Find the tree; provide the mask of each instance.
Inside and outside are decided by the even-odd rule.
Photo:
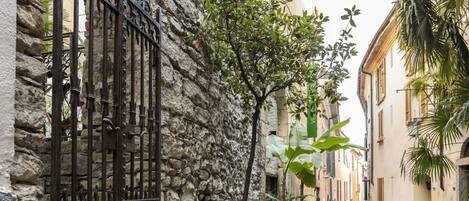
[[[461,136],[460,128],[467,128],[469,121],[469,49],[464,38],[468,17],[467,13],[469,6],[469,2],[465,0],[399,0],[396,5],[399,24],[399,37],[400,47],[405,53],[406,65],[411,74],[418,77],[409,83],[409,88],[417,94],[424,94],[431,102],[432,109],[422,120],[420,124],[412,129],[411,133],[415,141],[415,145],[407,150],[402,159],[401,168],[403,175],[410,177],[413,182],[419,184],[432,181],[440,180],[447,175],[452,173],[455,168],[453,163],[445,156],[444,152],[453,146]]]
[[[257,141],[258,126],[261,110],[270,105],[268,97],[279,90],[288,89],[292,91],[306,85],[307,81],[328,78],[327,84],[317,86],[324,88],[328,97],[334,100],[342,100],[340,94],[336,93],[336,88],[348,75],[348,71],[342,66],[345,60],[356,54],[355,44],[349,42],[351,29],[343,30],[339,41],[333,45],[324,46],[324,30],[321,25],[329,19],[321,14],[308,15],[305,11],[302,15],[291,15],[287,4],[292,0],[245,0],[241,1],[223,0],[204,0],[203,4],[205,16],[199,32],[189,38],[200,39],[205,45],[209,62],[220,74],[231,90],[235,94],[241,99],[243,107],[251,116],[251,137],[249,157],[246,170],[243,196],[243,200],[247,201],[248,197]],[[357,8],[349,9],[343,19],[348,20],[354,26],[353,17],[361,12]],[[291,95],[292,99],[299,100],[304,99],[304,93],[296,93]],[[316,98],[316,105],[320,98]],[[289,101],[294,103],[299,101]]]
[[[350,122],[348,119],[333,126],[320,136],[318,140],[311,144],[309,142],[305,130],[298,121],[293,125],[289,136],[290,140],[286,144],[282,138],[274,135],[267,136],[267,148],[273,156],[277,158],[280,163],[280,165],[283,169],[282,186],[280,194],[280,201],[287,201],[286,183],[286,179],[288,171],[295,175],[306,187],[315,187],[316,183],[316,173],[312,170],[314,166],[318,167],[321,165],[322,153],[326,151],[333,151],[354,148],[365,150],[365,148],[355,145],[349,143],[349,138],[332,135]],[[304,199],[303,195],[298,197],[293,197],[290,199]]]

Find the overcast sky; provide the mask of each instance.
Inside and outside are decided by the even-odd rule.
[[[340,114],[342,121],[350,117],[351,121],[342,131],[351,138],[352,143],[363,145],[365,131],[365,121],[364,114],[357,95],[357,77],[358,69],[372,39],[391,9],[395,0],[313,0],[319,11],[330,17],[330,21],[325,25],[326,33],[326,41],[332,42],[336,41],[339,35],[339,31],[347,25],[339,17],[345,13],[344,8],[350,8],[355,4],[363,13],[356,17],[357,28],[353,31],[354,41],[357,45],[358,55],[350,60],[345,64],[350,73],[351,78],[344,82],[338,90],[349,99],[341,103],[340,110]]]

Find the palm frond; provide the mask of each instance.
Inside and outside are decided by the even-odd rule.
[[[405,151],[401,161],[401,172],[402,176],[407,177],[415,184],[424,184],[427,182],[434,181],[439,178],[443,176],[451,174],[455,171],[455,167],[453,163],[447,156],[440,154],[432,148],[428,141],[422,138],[418,138],[416,146],[410,148]]]
[[[441,35],[435,27],[440,19],[436,12],[436,7],[434,1],[422,0],[399,0],[397,2],[398,22],[400,27],[399,36],[401,49],[405,50],[405,62],[412,72],[424,72],[437,66],[441,60],[447,53],[449,49],[445,44],[445,41],[440,37]]]
[[[409,131],[412,136],[417,136],[427,140],[426,142],[430,148],[439,148],[442,143],[446,149],[455,144],[462,135],[461,131],[459,130],[458,125],[451,122],[452,114],[453,110],[448,106],[439,106],[433,110],[429,112],[428,116],[422,120],[422,121],[419,125],[414,127]]]

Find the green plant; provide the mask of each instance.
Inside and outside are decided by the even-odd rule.
[[[307,101],[309,106],[318,105],[322,98],[316,95],[312,101],[308,101],[304,92],[298,90],[310,82],[315,82],[319,79],[330,79],[323,85],[317,83],[317,87],[323,88],[332,100],[342,100],[343,98],[336,90],[337,86],[348,76],[348,72],[343,66],[344,61],[356,54],[355,45],[349,41],[351,29],[343,30],[339,41],[329,46],[324,45],[324,30],[321,25],[329,19],[321,14],[309,15],[305,12],[300,15],[292,15],[289,11],[287,3],[292,0],[246,0],[242,1],[220,0],[203,0],[204,16],[203,23],[197,33],[188,34],[189,41],[203,45],[208,56],[208,63],[219,73],[228,86],[230,90],[240,98],[244,109],[251,117],[251,137],[249,157],[246,170],[243,195],[243,200],[247,201],[248,197],[251,178],[251,174],[254,161],[260,115],[262,109],[269,107],[270,103],[268,97],[279,90],[289,89],[288,102],[298,106],[299,100]],[[352,8],[343,19],[353,22],[352,17],[361,13],[358,9]],[[295,109],[295,113],[307,111],[305,107]]]
[[[402,174],[409,177],[414,183],[421,184],[425,182],[440,180],[446,176],[453,173],[455,168],[453,163],[445,156],[445,151],[450,149],[462,136],[459,129],[468,127],[469,121],[469,49],[464,38],[468,17],[469,2],[465,0],[439,0],[435,1],[425,0],[397,0],[396,8],[399,25],[399,36],[400,48],[404,50],[407,68],[416,78],[409,84],[409,88],[418,94],[424,93],[431,102],[432,109],[422,120],[421,124],[412,129],[411,133],[416,143],[404,153],[401,165]]]
[[[291,126],[288,143],[285,142],[283,138],[273,135],[267,136],[267,148],[272,155],[280,161],[280,167],[283,168],[283,179],[281,184],[280,201],[284,201],[287,200],[286,184],[286,177],[288,172],[294,174],[306,187],[315,187],[316,183],[316,175],[313,169],[314,166],[319,167],[322,162],[322,153],[326,151],[334,151],[355,148],[362,150],[367,150],[360,146],[349,143],[349,138],[332,135],[350,122],[347,119],[333,126],[321,135],[318,140],[311,144],[309,142],[305,130],[298,121]]]

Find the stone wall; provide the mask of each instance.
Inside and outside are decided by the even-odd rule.
[[[243,121],[247,118],[240,109],[239,102],[224,86],[217,75],[210,67],[205,64],[201,50],[196,44],[189,44],[184,40],[187,32],[196,32],[202,18],[199,5],[194,0],[160,0],[156,2],[163,8],[163,44],[162,65],[163,89],[162,87],[163,121],[162,129],[163,135],[163,188],[165,192],[165,201],[180,200],[240,200],[242,193],[245,167],[247,166],[247,161],[250,138],[248,130],[250,124]],[[250,200],[261,200],[262,195],[261,188],[265,151],[259,141],[252,179]]]
[[[43,127],[45,120],[45,96],[43,88],[43,84],[46,78],[46,68],[41,59],[41,54],[43,49],[44,23],[42,19],[43,8],[38,0],[17,0],[17,7],[16,64],[16,80],[15,107],[16,111],[15,126],[15,151],[14,162],[10,172],[12,187],[18,201],[27,200],[40,200],[43,195],[43,183],[40,178],[43,171],[43,163],[38,155],[40,148],[44,141]]]
[[[200,8],[193,0],[161,0],[154,3],[162,7],[163,18],[162,89],[162,121],[163,143],[162,180],[164,201],[188,200],[240,200],[242,193],[245,167],[246,167],[250,140],[249,129],[250,125],[248,117],[240,108],[239,100],[228,92],[218,75],[206,64],[200,47],[185,41],[186,32],[196,32],[202,18]],[[49,160],[41,161],[38,154],[47,149],[42,128],[44,124],[46,107],[43,85],[45,81],[46,68],[41,59],[41,52],[43,48],[43,29],[44,23],[41,16],[43,10],[38,0],[17,0],[17,35],[15,108],[17,113],[15,120],[15,148],[14,163],[10,169],[12,188],[19,200],[44,200],[43,180],[39,177],[45,172],[44,168]],[[250,200],[262,200],[261,188],[265,151],[259,142],[252,179]]]

